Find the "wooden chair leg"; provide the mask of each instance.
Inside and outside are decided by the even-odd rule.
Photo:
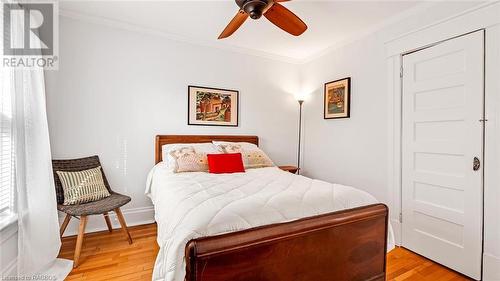
[[[122,229],[125,233],[128,239],[129,244],[132,244],[132,239],[127,227],[125,220],[121,211],[120,208],[117,208],[114,210],[117,215],[119,221]]]
[[[70,221],[71,217],[71,215],[67,214],[66,214],[65,218],[60,228],[60,236],[62,239],[63,234],[67,227]]]
[[[111,232],[113,231],[113,230],[110,218],[109,217],[108,212],[106,212],[103,215],[108,229],[110,233]]]
[[[74,257],[74,262],[73,266],[74,268],[78,267],[79,263],[79,260],[81,252],[83,241],[85,229],[87,222],[88,217],[86,216],[81,216],[80,218],[79,231],[78,233],[76,245]]]

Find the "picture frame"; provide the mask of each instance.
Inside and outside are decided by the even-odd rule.
[[[239,120],[239,91],[235,90],[198,86],[188,85],[188,125],[213,126],[222,126],[237,127]]]
[[[350,94],[351,77],[347,77],[345,78],[325,83],[324,90],[324,119],[331,119],[350,118],[350,105],[351,101]]]

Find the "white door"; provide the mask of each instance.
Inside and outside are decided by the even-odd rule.
[[[402,195],[403,225],[402,242],[404,247],[475,279],[481,278],[483,192],[482,187],[483,176],[482,167],[474,169],[473,165],[475,157],[482,162],[483,148],[483,119],[484,95],[483,85],[484,76],[483,31],[477,31],[403,56],[402,139]]]

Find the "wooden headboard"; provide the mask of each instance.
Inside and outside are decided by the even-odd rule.
[[[155,152],[155,162],[156,164],[162,161],[162,146],[166,144],[179,143],[203,143],[215,141],[243,142],[247,142],[252,143],[258,146],[259,144],[259,140],[257,136],[229,135],[156,135]]]

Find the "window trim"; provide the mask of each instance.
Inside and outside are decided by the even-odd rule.
[[[4,230],[5,229],[18,221],[18,217],[17,214],[11,211],[5,211],[7,212],[0,213],[0,231]]]

